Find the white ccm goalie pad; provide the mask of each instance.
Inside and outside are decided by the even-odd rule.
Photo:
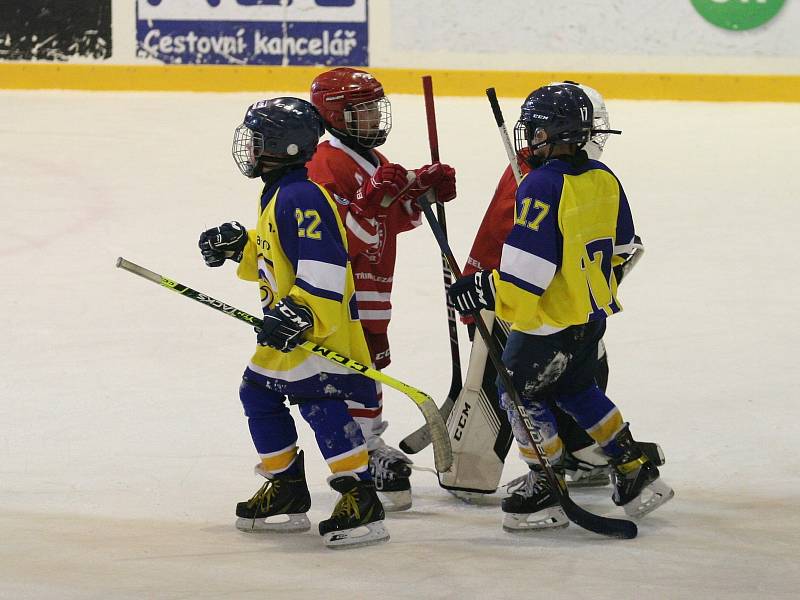
[[[488,349],[480,335],[476,335],[471,350],[468,368],[463,387],[448,418],[447,427],[453,454],[453,466],[447,471],[439,474],[440,486],[449,490],[488,494],[496,491],[501,478],[505,459],[513,438],[505,412],[499,405],[495,386],[494,368],[487,371]],[[501,321],[495,321],[494,312],[484,311],[480,314],[491,331],[494,323],[495,334],[504,343],[508,332]]]

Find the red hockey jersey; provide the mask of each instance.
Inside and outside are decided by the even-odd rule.
[[[502,175],[477,233],[463,272],[466,276],[480,270],[489,270],[499,268],[503,245],[514,224],[514,215],[516,199],[517,184],[512,169],[508,165]],[[530,172],[530,166],[524,160],[517,160],[523,174]]]
[[[413,229],[421,224],[421,210],[409,201],[392,203],[388,208],[381,208],[374,219],[367,219],[350,210],[349,201],[365,181],[377,170],[371,163],[346,146],[338,139],[334,137],[329,141],[321,143],[307,166],[309,179],[323,185],[333,193],[348,234],[348,245],[354,277],[359,316],[365,330],[368,334],[385,336],[391,316],[391,294],[396,258],[396,238],[399,233]],[[373,150],[382,165],[390,162],[380,153]]]

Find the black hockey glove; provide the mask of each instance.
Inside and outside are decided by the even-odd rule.
[[[233,221],[203,232],[200,236],[198,244],[206,264],[210,267],[219,267],[228,259],[238,262],[242,259],[244,249],[248,240],[247,229],[237,221]]]
[[[283,352],[289,352],[303,341],[299,334],[313,326],[313,315],[308,309],[286,297],[280,301],[264,315],[263,326],[258,333],[258,341],[259,345],[272,347]]]
[[[462,315],[478,313],[482,309],[494,310],[495,304],[495,290],[491,271],[479,271],[473,274],[461,277],[451,285],[448,291],[448,296],[455,307]]]

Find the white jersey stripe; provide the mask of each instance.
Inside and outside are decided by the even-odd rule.
[[[356,290],[356,295],[357,301],[362,302],[389,302],[391,298],[391,292],[362,291]]]
[[[363,310],[359,309],[359,316],[360,320],[372,321],[389,320],[391,319],[391,310]]]
[[[263,367],[250,362],[248,366],[252,371],[269,378],[290,382],[294,382],[313,377],[318,377],[320,373],[339,374],[353,374],[353,372],[322,357],[309,354],[300,365],[288,370],[274,370]],[[297,352],[306,352],[298,349]]]
[[[552,280],[556,270],[556,265],[540,257],[510,245],[504,244],[501,257],[500,271],[508,274],[542,289],[546,289]]]
[[[377,169],[377,167],[348,147],[341,142],[341,140],[334,136],[331,136],[330,143],[331,146],[342,151],[352,159],[371,177]]]
[[[519,330],[525,333],[530,335],[545,336],[550,335],[566,329],[566,327],[558,327],[544,324],[536,329],[532,330]]]
[[[376,228],[375,234],[371,234],[361,226],[359,222],[348,211],[345,221],[346,228],[359,239],[365,243],[372,246],[377,245],[380,239],[377,230],[377,224],[371,219]]]
[[[304,281],[316,288],[343,295],[345,287],[346,277],[346,267],[315,260],[304,260],[300,259],[297,264],[297,274],[296,278]]]

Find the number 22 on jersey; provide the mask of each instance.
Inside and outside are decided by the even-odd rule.
[[[321,218],[317,210],[312,209],[304,210],[297,208],[295,211],[295,216],[298,226],[298,237],[304,237],[317,240],[321,239],[321,231],[317,230],[321,222]]]

